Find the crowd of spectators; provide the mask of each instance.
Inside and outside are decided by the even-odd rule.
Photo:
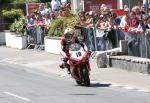
[[[131,31],[134,32],[138,33],[139,32],[144,32],[149,29],[150,29],[150,18],[146,13],[146,6],[142,4],[135,5],[131,10],[129,9],[128,5],[124,5],[123,11],[124,9],[124,13],[123,15],[119,15],[114,11],[116,10],[111,9],[106,5],[105,4],[101,4],[101,6],[99,10],[93,11],[89,11],[87,12],[83,11],[78,13],[78,17],[79,17],[77,25],[83,26],[88,28],[93,27],[103,29],[120,29],[125,33],[127,33]],[[57,0],[53,0],[49,3],[41,4],[39,5],[39,9],[35,12],[27,16],[27,30],[31,35],[33,37],[34,41],[38,43],[38,39],[40,43],[44,43],[44,41],[43,39],[46,34],[47,36],[47,33],[53,20],[57,18],[61,18],[64,14],[64,10],[69,8],[70,9],[71,2],[68,0],[62,0],[62,2],[60,2]],[[38,33],[40,33],[39,36],[38,38]],[[37,35],[34,34],[36,33]]]
[[[64,16],[64,10],[66,9],[70,9],[70,1],[68,0],[62,0],[62,2],[60,2],[57,0],[53,0],[50,2],[46,3],[42,3],[40,4],[38,9],[34,12],[29,14],[28,16],[27,14],[27,21],[26,28],[28,36],[28,40],[29,44],[30,42],[39,44],[43,44],[44,42],[44,35],[45,37],[48,33],[48,31],[53,20],[57,18],[62,18],[60,17]]]
[[[116,11],[107,7],[107,5],[103,4],[101,5],[100,10],[85,12],[84,11],[79,13],[78,12],[80,22],[77,24],[80,25],[88,27],[86,28],[90,27],[94,27],[102,29],[112,29],[110,28],[117,29],[123,29],[121,30],[125,33],[131,32],[130,31],[138,33],[139,32],[143,32],[149,29],[150,29],[150,18],[146,13],[146,6],[140,3],[140,4],[133,6],[133,8],[129,9],[128,5],[124,5],[123,12],[124,10],[124,14],[122,15],[117,15]]]

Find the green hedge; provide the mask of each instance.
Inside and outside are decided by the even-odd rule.
[[[50,26],[50,28],[48,34],[49,37],[55,37],[53,36],[61,37],[63,34],[65,29],[68,28],[75,28],[73,27],[77,24],[78,20],[78,17],[76,16],[72,16],[70,17],[59,18],[58,20],[58,18],[54,20]]]
[[[22,35],[23,35],[25,31],[24,32],[25,28],[24,28],[26,23],[26,19],[25,16],[20,17],[17,21],[15,18],[15,22],[11,24],[13,25],[10,26],[10,31],[14,32],[18,34],[18,33]]]
[[[49,33],[48,31],[48,36],[52,37],[53,36],[57,36],[58,37],[62,36],[64,30],[63,25],[64,27],[64,18],[60,18],[62,19],[55,19],[50,26]]]
[[[18,20],[20,17],[24,15],[23,10],[21,9],[15,9],[5,10],[6,9],[2,10],[2,13],[5,19],[10,20],[8,21],[13,22],[16,18]]]

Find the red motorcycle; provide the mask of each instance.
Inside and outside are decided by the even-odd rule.
[[[86,86],[89,86],[90,84],[90,80],[89,75],[90,75],[89,71],[91,70],[90,67],[89,62],[89,58],[91,53],[88,51],[82,46],[78,43],[74,43],[70,45],[69,48],[69,55],[71,55],[67,58],[70,66],[70,72],[71,76],[75,79],[77,84],[82,85],[82,84]]]

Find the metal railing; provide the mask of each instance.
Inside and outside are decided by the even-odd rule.
[[[119,42],[120,40],[124,40],[124,34],[120,29],[116,30],[115,29],[107,30],[95,28],[90,28],[80,27],[80,28],[82,32],[82,36],[84,37],[84,41],[90,51],[103,51],[113,49],[119,47]]]
[[[34,48],[37,49],[42,49],[43,51],[44,47],[44,37],[46,36],[45,29],[44,27],[40,26],[32,28],[26,29],[27,34],[26,32],[27,36],[27,41],[28,47],[26,48],[30,48],[33,44],[34,46]]]
[[[134,56],[146,58],[150,58],[150,32],[136,33],[131,32],[129,33],[128,46],[128,54],[132,56]]]

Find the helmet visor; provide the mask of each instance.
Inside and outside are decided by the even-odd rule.
[[[67,40],[71,40],[72,38],[72,34],[68,33],[66,34],[65,35],[65,39]]]

